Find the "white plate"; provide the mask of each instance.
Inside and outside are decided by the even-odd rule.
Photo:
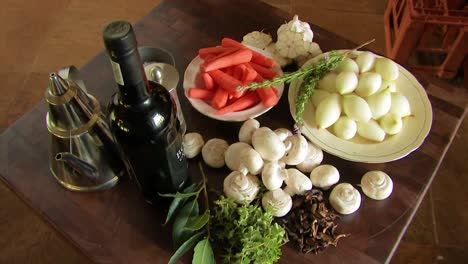
[[[188,89],[194,87],[204,87],[203,81],[200,74],[200,65],[205,61],[198,56],[197,56],[189,64],[184,74],[184,83],[183,81],[184,94],[194,108],[204,115],[214,119],[225,121],[244,121],[248,119],[257,117],[263,114],[273,107],[265,107],[261,102],[255,106],[245,110],[236,112],[229,113],[222,115],[215,115],[216,109],[201,99],[195,99],[188,97]],[[283,92],[284,84],[274,86],[278,92],[278,96],[280,99]],[[271,58],[271,54],[262,50],[251,47],[249,48]],[[283,73],[278,64],[272,70],[276,72],[278,76]]]
[[[432,109],[427,95],[424,89],[414,76],[398,64],[400,72],[399,78],[396,81],[397,90],[407,97],[409,101],[411,109],[413,115],[405,118],[403,128],[399,134],[392,136],[387,136],[383,142],[372,142],[357,136],[350,140],[345,140],[337,137],[327,129],[317,129],[315,123],[314,107],[311,102],[307,103],[304,113],[304,126],[301,131],[309,140],[329,153],[347,160],[370,163],[378,163],[387,162],[399,159],[406,156],[421,145],[428,134],[432,124]],[[295,105],[298,89],[301,81],[293,81],[290,86],[288,96],[291,114],[295,119]],[[325,53],[309,61],[304,65],[308,65],[321,58]]]

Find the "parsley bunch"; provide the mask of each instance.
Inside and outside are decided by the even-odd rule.
[[[216,245],[223,245],[223,259],[225,263],[260,263],[264,264],[277,262],[281,255],[281,246],[287,242],[285,235],[285,230],[279,225],[273,222],[273,216],[268,212],[264,212],[260,206],[256,205],[239,205],[231,199],[221,196],[215,203],[212,219],[213,227],[213,237]]]

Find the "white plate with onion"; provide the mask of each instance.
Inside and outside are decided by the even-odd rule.
[[[215,114],[216,110],[208,103],[203,100],[191,98],[187,95],[189,88],[196,87],[203,87],[203,81],[200,72],[200,65],[205,61],[198,56],[197,56],[189,64],[184,74],[184,79],[183,83],[184,93],[186,97],[194,108],[205,116],[222,121],[242,122],[248,119],[257,117],[269,111],[272,107],[266,107],[260,102],[256,105],[250,108],[241,111],[218,115]],[[277,91],[278,98],[281,98],[285,85],[281,84],[273,86]],[[258,49],[254,47],[248,46],[247,47],[260,53],[265,56],[272,58],[271,54],[263,50]],[[277,73],[277,77],[283,74],[283,73],[278,63],[272,69]]]
[[[356,134],[352,139],[344,139],[336,136],[333,131],[333,126],[326,128],[318,128],[315,113],[315,108],[310,99],[306,104],[303,116],[303,122],[302,133],[312,142],[330,154],[337,156],[346,160],[370,163],[382,163],[397,160],[406,156],[420,146],[428,134],[432,124],[432,108],[425,90],[413,75],[400,65],[397,64],[399,71],[399,75],[395,82],[398,92],[402,94],[408,99],[411,109],[411,115],[403,118],[403,126],[400,132],[394,135],[386,135],[383,141],[379,142],[366,139]],[[291,115],[296,119],[296,99],[302,80],[296,80],[291,83],[289,90],[288,97]],[[329,53],[324,53],[306,62],[303,67],[310,65],[327,55]],[[357,56],[362,51],[354,51],[350,56]],[[377,58],[381,57],[376,55]]]

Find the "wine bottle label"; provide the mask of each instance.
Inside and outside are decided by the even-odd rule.
[[[118,84],[123,86],[124,84],[123,78],[120,66],[119,64],[111,60],[111,64],[115,80]]]

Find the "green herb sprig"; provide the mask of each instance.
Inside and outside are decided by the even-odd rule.
[[[271,80],[267,80],[259,83],[254,82],[246,86],[242,86],[237,88],[239,91],[250,90],[255,90],[260,88],[264,88],[283,83],[290,83],[295,80],[303,80],[300,85],[296,100],[296,123],[295,128],[299,129],[302,125],[303,121],[303,115],[306,104],[312,96],[321,78],[322,78],[329,72],[335,69],[343,60],[346,57],[353,51],[357,50],[373,42],[376,39],[373,39],[361,45],[360,45],[354,49],[346,52],[334,51],[331,52],[317,62],[293,72],[284,73],[283,75],[276,77]]]
[[[263,211],[259,205],[251,204],[237,204],[234,200],[221,196],[215,203],[213,211],[213,236],[217,245],[223,245],[223,261],[226,263],[239,263],[243,264],[254,263],[273,263],[279,260],[281,253],[281,246],[288,241],[285,236],[285,230],[278,224],[273,222],[273,216],[268,212]]]
[[[204,172],[201,163],[199,165],[202,176],[202,182],[199,184],[192,184],[181,192],[173,194],[158,194],[161,196],[174,198],[170,206],[166,219],[166,225],[176,214],[172,229],[172,236],[173,242],[177,249],[168,262],[170,264],[174,263],[192,248],[194,248],[194,253],[192,263],[199,264],[215,264],[214,254],[210,243],[211,237],[210,227],[211,223],[211,216],[209,208],[207,189],[207,178]],[[198,200],[201,193],[204,197],[204,212],[200,215]]]

